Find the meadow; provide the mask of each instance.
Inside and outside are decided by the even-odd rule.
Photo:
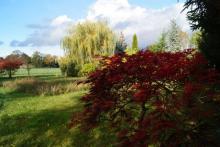
[[[96,147],[105,145],[106,146],[113,146],[112,143],[114,136],[107,132],[104,125],[96,129],[89,133],[81,133],[77,127],[70,129],[67,127],[74,112],[80,111],[83,105],[79,100],[84,94],[88,92],[88,85],[78,84],[76,83],[85,79],[83,78],[66,78],[61,76],[59,69],[54,69],[31,69],[31,77],[27,77],[27,73],[24,69],[20,69],[15,75],[13,79],[4,78],[0,79],[0,145],[5,147],[10,146],[38,146],[42,147],[51,146],[69,146],[84,147],[92,146]],[[42,91],[34,92],[42,88]],[[44,93],[40,92],[44,91]]]

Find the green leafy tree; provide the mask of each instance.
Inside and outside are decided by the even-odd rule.
[[[33,53],[31,61],[34,66],[38,68],[43,66],[43,55],[39,52],[37,51]]]
[[[191,48],[195,48],[198,49],[199,47],[200,42],[202,38],[201,37],[202,33],[201,35],[201,31],[197,31],[193,32],[193,33],[190,39],[190,44]]]
[[[189,20],[191,24],[192,29],[195,30],[200,29],[202,38],[199,44],[199,48],[209,61],[219,69],[220,69],[220,40],[219,42],[220,34],[220,1],[218,0],[186,0],[185,5],[185,11],[187,8],[187,15]]]
[[[165,32],[163,32],[160,37],[159,39],[156,43],[149,46],[148,49],[154,52],[164,52],[167,48],[167,41],[166,43],[167,33]]]
[[[68,56],[79,65],[82,66],[83,64],[92,62],[95,55],[113,55],[115,47],[115,35],[113,31],[108,27],[106,23],[102,22],[92,22],[88,21],[86,22],[77,24],[76,26],[70,28],[69,31],[68,35],[63,38],[62,42],[62,46],[67,56]]]
[[[30,75],[30,71],[32,67],[31,64],[31,56],[30,58],[27,54],[23,53],[21,55],[21,59],[23,62],[28,74],[29,77]]]

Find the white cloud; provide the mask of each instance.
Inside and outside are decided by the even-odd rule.
[[[164,8],[160,9],[149,9],[138,6],[134,6],[129,3],[128,0],[97,0],[90,8],[87,18],[89,20],[104,20],[109,22],[110,26],[118,32],[122,31],[125,35],[128,42],[131,42],[132,34],[136,33],[139,39],[140,45],[143,47],[155,41],[159,36],[162,31],[168,27],[171,19],[176,19],[177,23],[181,26],[184,31],[190,31],[189,25],[187,21],[185,12],[181,13],[183,8],[183,4],[176,4],[169,7]]]
[[[117,32],[120,33],[121,31],[125,34],[127,42],[131,44],[132,36],[135,32],[138,37],[140,46],[145,47],[156,40],[159,36],[162,31],[167,28],[170,23],[170,19],[176,19],[178,24],[181,26],[184,31],[189,31],[189,25],[186,19],[186,12],[181,13],[184,5],[179,3],[165,8],[157,9],[151,9],[133,5],[128,2],[128,0],[97,0],[89,9],[86,17],[75,21],[75,23],[80,22],[87,20],[103,20],[108,21],[110,26]],[[13,40],[10,45],[13,47],[28,47],[41,48],[52,47],[56,48],[60,46],[60,42],[66,33],[67,26],[74,23],[72,19],[66,15],[61,15],[47,22],[39,24],[33,24],[26,26],[34,31],[23,41]]]
[[[67,30],[67,26],[68,26],[73,23],[72,19],[65,15],[63,15],[55,18],[48,23],[48,22],[42,25],[34,24],[28,25],[29,28],[33,29],[33,33],[30,34],[24,41],[20,41],[16,40],[11,41],[10,45],[13,47],[28,47],[26,46],[33,47],[40,47],[51,46],[55,46],[60,45],[60,41],[64,36]]]
[[[52,26],[59,26],[67,23],[72,22],[72,19],[65,15],[61,15],[63,16],[59,16],[52,20],[51,25]]]

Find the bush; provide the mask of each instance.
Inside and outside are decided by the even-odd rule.
[[[72,61],[68,62],[66,69],[66,76],[69,77],[74,77],[78,76],[79,71],[79,67],[77,67],[76,63]]]
[[[219,139],[220,135],[220,107],[219,103],[220,93],[219,89],[220,79],[220,75],[215,69],[210,67],[208,63],[201,54],[192,50],[187,51],[174,53],[166,52],[161,52],[155,53],[148,51],[140,52],[131,56],[124,54],[105,59],[106,62],[103,67],[90,75],[87,82],[91,84],[90,93],[83,97],[82,100],[85,104],[84,111],[74,115],[70,125],[72,127],[80,124],[82,130],[87,131],[97,127],[100,123],[109,122],[109,130],[112,130],[118,138],[118,145],[123,146],[169,146],[218,146],[220,143]]]
[[[59,62],[59,66],[61,70],[62,74],[63,75],[69,77],[73,77],[78,76],[79,70],[79,68],[74,61],[73,61],[67,57],[64,57],[60,59]]]
[[[86,63],[88,64],[84,64],[82,67],[80,71],[80,73],[82,76],[86,76],[90,74],[91,72],[95,71],[98,65],[98,63]]]

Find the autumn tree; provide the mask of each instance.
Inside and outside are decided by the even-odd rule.
[[[27,53],[22,52],[19,50],[14,50],[11,54],[6,57],[8,58],[20,60],[22,61],[23,65],[26,69],[27,70],[28,76],[30,76],[31,64],[31,57],[26,54]]]
[[[0,61],[0,70],[2,71],[10,77],[8,78],[12,78],[12,76],[16,71],[16,70],[20,68],[20,67],[23,63],[22,60],[21,60],[17,58],[12,58],[9,56],[4,59]]]
[[[114,146],[131,147],[139,147],[156,146],[160,147],[199,146],[219,146],[220,142],[219,138],[220,134],[219,129],[220,120],[219,91],[220,73],[213,68],[203,56],[202,54],[193,50],[187,50],[180,52],[159,52],[141,51],[131,56],[124,54],[119,54],[105,59],[105,63],[102,68],[91,74],[86,82],[91,85],[90,91],[81,99],[84,104],[84,111],[74,114],[70,125],[79,127],[84,131],[88,131],[98,127],[104,123],[108,125],[108,131],[116,135],[118,139]]]
[[[4,58],[0,57],[0,76],[4,74],[3,64]]]
[[[58,57],[53,55],[48,54],[44,56],[43,57],[43,66],[48,67],[55,67],[53,68],[58,67],[59,67],[58,62]]]
[[[181,46],[181,50],[187,49],[190,48],[190,38],[188,33],[182,30],[180,30],[179,33],[180,40]]]

